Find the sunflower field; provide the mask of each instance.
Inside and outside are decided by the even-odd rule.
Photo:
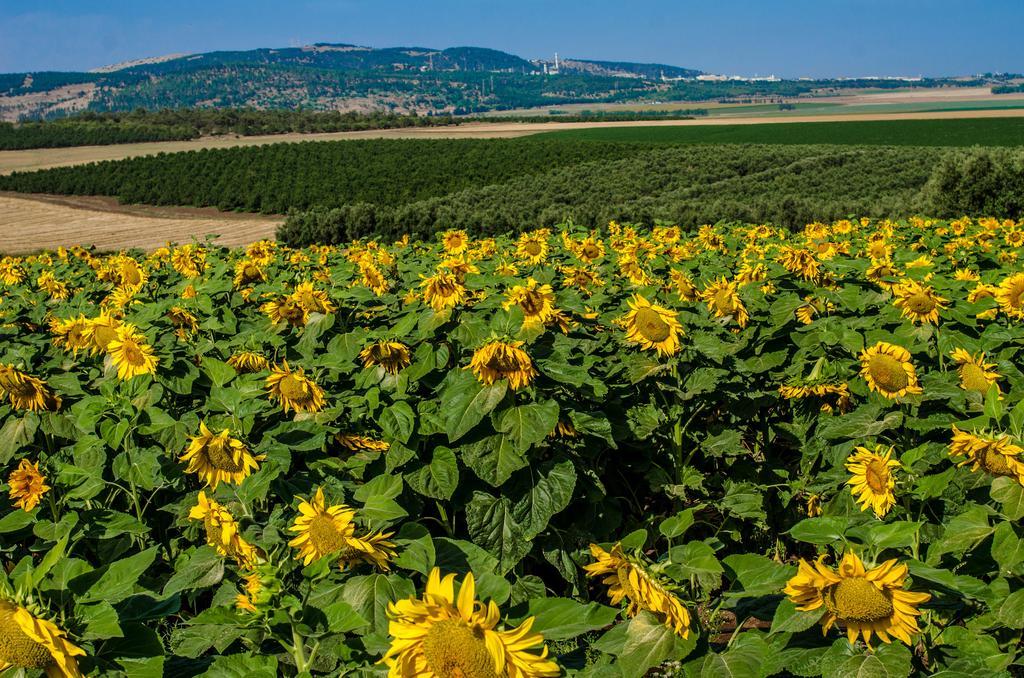
[[[0,260],[0,626],[0,676],[356,676],[490,678],[689,676],[1024,676],[1024,376],[1018,367],[1024,343],[1024,222],[965,219],[845,220],[793,230],[728,222],[685,233],[673,226],[545,229],[486,240],[449,230],[432,242],[360,242],[295,249],[265,241],[234,251],[206,242],[104,256],[79,248]]]

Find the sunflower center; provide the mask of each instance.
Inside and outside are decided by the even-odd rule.
[[[593,244],[589,243],[583,246],[582,253],[585,258],[590,259],[596,258],[600,253],[599,248]]]
[[[826,608],[842,621],[863,622],[876,621],[890,617],[894,611],[891,598],[880,590],[870,581],[862,577],[846,578],[826,591],[823,596]]]
[[[35,399],[38,391],[35,384],[29,380],[11,380],[11,384],[3,384],[4,388],[15,396],[21,398]]]
[[[206,447],[206,455],[210,464],[217,469],[234,473],[243,470],[243,466],[239,464],[232,452],[228,440],[219,436],[210,440]]]
[[[888,487],[888,483],[890,476],[888,467],[884,461],[880,460],[873,460],[865,466],[865,481],[874,493],[879,494],[886,492]]]
[[[279,387],[282,395],[290,400],[295,401],[305,400],[307,396],[305,381],[289,373],[280,380]]]
[[[121,350],[125,360],[129,364],[135,366],[140,366],[144,364],[144,356],[138,345],[133,341],[127,340],[122,343]]]
[[[727,288],[717,291],[713,299],[716,309],[723,314],[728,314],[732,312],[733,308],[732,292]]]
[[[7,602],[0,602],[0,663],[7,663],[19,668],[30,669],[42,669],[52,664],[54,660],[48,649],[44,645],[33,640],[24,632],[14,618],[14,614],[17,608]]]
[[[1021,305],[1021,296],[1024,295],[1024,282],[1016,283],[1011,286],[1008,296],[1009,306],[1013,308],[1019,308]]]
[[[1017,477],[1015,471],[1009,464],[1006,456],[1000,453],[994,446],[991,445],[986,447],[984,452],[979,460],[982,467],[990,474],[997,477]]]
[[[522,297],[519,305],[526,316],[534,316],[539,315],[544,305],[544,299],[542,295],[535,291],[528,291]]]
[[[655,343],[665,341],[670,335],[671,329],[658,312],[649,308],[640,308],[635,315],[637,329],[642,336],[648,340]]]
[[[499,350],[495,350],[485,363],[487,367],[497,372],[504,374],[515,372],[520,368],[519,364],[514,355],[510,352]]]
[[[488,650],[483,631],[477,628],[472,628],[462,621],[450,619],[434,623],[423,641],[423,653],[428,667],[440,678],[498,678],[499,674],[494,671],[494,659]]]
[[[116,330],[112,327],[106,325],[94,326],[93,336],[97,346],[105,350],[108,344],[116,338]]]
[[[869,364],[869,371],[874,381],[886,392],[897,392],[909,386],[909,378],[902,364],[890,355],[878,354],[871,357]]]
[[[986,375],[985,371],[977,365],[969,363],[964,365],[960,369],[960,373],[963,387],[967,390],[985,393],[989,389],[990,382]]]
[[[524,246],[524,250],[531,256],[536,256],[540,254],[542,250],[540,243],[531,240],[527,242]]]
[[[318,553],[324,554],[340,550],[345,542],[341,533],[337,528],[332,517],[327,514],[319,514],[310,520],[308,528],[309,540]]]
[[[935,309],[936,305],[933,299],[927,294],[923,292],[917,292],[909,297],[906,302],[907,307],[916,314],[926,315]]]

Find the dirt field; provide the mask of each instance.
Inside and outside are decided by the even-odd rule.
[[[246,244],[262,238],[271,238],[283,218],[244,214],[222,213],[212,209],[173,208],[122,206],[112,199],[93,197],[28,196],[0,192],[0,254],[23,254],[63,245],[92,245],[102,251],[134,247],[152,250],[168,241],[187,242],[194,238],[203,239],[206,234],[219,233],[218,243],[232,246]]]
[[[790,115],[783,117],[769,117],[763,116],[704,118],[688,120],[616,121],[567,123],[552,122],[548,123],[470,123],[454,127],[418,128],[311,134],[294,134],[241,137],[209,137],[188,141],[160,142],[16,151],[0,151],[0,174],[140,156],[167,152],[291,142],[373,138],[487,138],[514,137],[555,130],[578,129],[591,127],[750,124],[805,122],[999,117],[1021,117],[1021,111],[1014,109],[986,109],[963,111],[933,111],[929,112]]]

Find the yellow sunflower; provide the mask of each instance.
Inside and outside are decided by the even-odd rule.
[[[335,306],[324,291],[315,289],[314,285],[310,282],[299,283],[289,298],[300,306],[305,312],[312,313],[329,314],[335,310]]]
[[[899,461],[892,460],[893,448],[878,445],[874,451],[859,446],[855,448],[855,453],[848,458],[845,465],[852,476],[847,482],[853,495],[863,511],[871,508],[877,518],[882,519],[895,504],[894,488],[895,481],[892,469],[900,467]]]
[[[882,259],[878,260],[873,260],[872,265],[866,270],[865,276],[868,280],[876,284],[883,289],[892,290],[900,283],[894,280],[899,274],[898,270],[889,259]]]
[[[178,306],[173,306],[166,314],[172,325],[176,328],[175,333],[180,339],[186,339],[198,329],[198,320],[194,314],[182,307]]]
[[[294,298],[290,296],[270,300],[260,306],[260,310],[276,325],[287,323],[295,327],[304,327],[308,320],[308,311]]]
[[[117,329],[123,324],[119,319],[106,313],[104,313],[96,317],[87,321],[86,335],[91,345],[91,350],[93,354],[105,353],[109,344],[117,338]]]
[[[849,643],[855,643],[859,634],[869,646],[873,633],[886,643],[891,642],[890,636],[910,645],[912,635],[919,632],[916,618],[921,613],[916,607],[932,599],[930,594],[907,591],[905,587],[908,568],[893,559],[867,571],[857,555],[850,551],[845,554],[837,570],[823,565],[824,555],[814,563],[801,559],[797,575],[790,579],[783,590],[800,611],[824,610],[820,623],[825,633],[835,624],[845,627]]]
[[[554,304],[555,296],[551,286],[547,284],[539,285],[535,279],[530,277],[525,285],[518,285],[511,288],[506,294],[506,299],[502,305],[505,310],[517,305],[524,313],[523,327],[526,328],[543,326],[553,319],[557,312]]]
[[[958,364],[958,372],[960,379],[960,387],[965,390],[984,394],[988,392],[990,386],[997,383],[1002,377],[995,369],[995,363],[986,363],[984,351],[975,357],[962,348],[957,348],[951,354],[952,359]]]
[[[455,575],[450,574],[442,578],[438,567],[430,572],[423,598],[412,597],[389,604],[387,610],[391,643],[381,662],[389,667],[388,678],[451,678],[457,676],[468,678],[542,678],[558,676],[562,672],[556,663],[548,659],[548,651],[541,634],[530,633],[535,618],[531,617],[515,628],[499,631],[501,617],[499,607],[491,600],[486,604],[476,600],[475,582],[472,572],[466,575],[456,597],[455,590]]]
[[[258,353],[247,351],[243,351],[232,354],[227,361],[237,372],[241,374],[258,372],[269,368],[269,361],[262,355]]]
[[[516,246],[516,253],[519,258],[529,264],[535,265],[544,261],[548,254],[549,246],[545,234],[538,232],[524,233],[519,237]]]
[[[233,284],[236,289],[240,289],[255,284],[265,282],[267,279],[265,271],[261,264],[251,259],[242,259],[236,263],[234,270]]]
[[[359,451],[364,450],[376,452],[386,452],[390,449],[390,445],[387,441],[382,441],[360,435],[341,433],[335,434],[335,439],[339,444],[348,449],[354,451]]]
[[[613,605],[619,605],[623,600],[627,600],[627,616],[634,617],[642,610],[651,612],[679,637],[686,639],[691,631],[691,616],[681,601],[648,572],[640,563],[624,555],[620,544],[616,544],[610,551],[606,551],[597,544],[590,544],[590,551],[596,561],[583,567],[589,577],[602,577],[601,582],[608,586],[607,593]]]
[[[715,318],[726,319],[732,319],[742,328],[746,327],[749,320],[749,315],[737,292],[737,286],[735,282],[728,281],[725,277],[721,277],[707,286],[701,294],[702,299],[707,303],[707,309],[713,313]]]
[[[193,437],[187,450],[179,460],[188,464],[186,472],[196,474],[214,490],[220,482],[235,485],[240,483],[253,472],[258,469],[258,460],[264,459],[265,455],[253,456],[242,441],[230,437],[230,430],[226,429],[215,435],[204,422],[200,422],[200,434]]]
[[[26,512],[32,511],[38,504],[45,493],[51,489],[45,482],[46,478],[39,470],[38,462],[32,463],[25,459],[21,459],[17,468],[11,472],[8,478],[9,492],[9,498],[13,504]]]
[[[288,545],[300,549],[296,557],[307,565],[329,554],[336,554],[342,569],[359,562],[371,564],[382,570],[389,570],[389,562],[395,555],[393,542],[388,541],[392,533],[377,533],[360,537],[356,535],[354,520],[357,511],[344,505],[327,505],[322,488],[318,488],[311,500],[301,500],[299,507],[299,513],[289,531],[297,534]]]
[[[423,299],[437,313],[465,302],[469,296],[467,289],[457,280],[456,276],[450,273],[438,272],[434,276],[424,279],[419,286],[423,289]]]
[[[35,616],[27,609],[9,600],[0,600],[0,673],[12,668],[33,671],[43,670],[51,678],[82,678],[75,656],[85,656],[85,651],[68,641],[66,632],[47,620]]]
[[[679,338],[682,333],[682,327],[678,320],[678,315],[674,311],[652,303],[639,294],[635,294],[627,303],[631,310],[619,321],[626,331],[628,341],[639,344],[644,350],[656,350],[660,356],[672,356],[680,350]]]
[[[467,369],[471,369],[479,381],[486,385],[490,385],[502,379],[507,379],[511,388],[517,390],[528,385],[537,374],[530,357],[521,347],[523,342],[506,342],[495,340],[476,350]]]
[[[45,411],[55,411],[59,409],[62,403],[62,399],[53,393],[44,380],[29,375],[9,365],[0,364],[0,398],[7,398],[14,409],[38,412]]]
[[[359,267],[360,275],[360,284],[374,292],[375,296],[381,296],[387,293],[389,289],[389,283],[387,279],[376,265],[372,263],[361,263]]]
[[[189,511],[189,519],[203,521],[208,545],[213,546],[221,556],[234,558],[242,567],[252,567],[258,563],[258,551],[240,535],[238,523],[227,509],[212,498],[207,498],[204,491],[200,491],[197,498],[197,504]]]
[[[52,341],[55,346],[64,350],[76,353],[81,350],[90,348],[89,329],[89,321],[81,314],[76,317],[63,320],[54,318],[50,323],[50,330],[53,337]]]
[[[367,346],[360,352],[359,356],[363,361],[366,368],[379,366],[388,374],[396,375],[411,363],[411,357],[409,349],[405,344],[397,341],[385,341],[376,342]]]
[[[982,470],[994,477],[1007,477],[1016,479],[1019,484],[1024,485],[1024,462],[1021,458],[1023,450],[1013,439],[1006,435],[989,435],[972,433],[960,430],[954,425],[952,429],[954,434],[949,447],[950,456],[963,456],[967,458],[957,466],[972,464],[972,471]]]
[[[1013,320],[1024,320],[1024,284],[1024,273],[1018,273],[1006,277],[999,285],[995,297],[1002,311]]]
[[[901,310],[902,316],[908,318],[917,323],[938,324],[939,311],[945,308],[947,300],[935,294],[930,286],[923,285],[913,280],[907,280],[894,287],[893,292],[896,298],[894,305]]]
[[[861,374],[865,379],[870,390],[874,391],[889,399],[896,399],[911,394],[920,394],[924,392],[918,384],[916,370],[911,360],[910,353],[901,347],[884,342],[879,342],[864,351],[860,354]]]
[[[442,244],[445,251],[450,254],[459,254],[464,252],[468,249],[470,242],[465,230],[447,230],[441,236]]]
[[[128,380],[138,376],[154,373],[158,362],[157,357],[153,355],[153,348],[146,343],[146,337],[129,326],[122,326],[117,329],[117,337],[108,343],[107,348],[111,360],[117,368],[118,379]]]
[[[266,386],[270,393],[271,400],[279,400],[285,413],[291,410],[298,412],[318,412],[325,407],[324,392],[315,382],[305,376],[302,367],[293,372],[285,360],[282,366],[272,366],[271,372],[266,381]]]

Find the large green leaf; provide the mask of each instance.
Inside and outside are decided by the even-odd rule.
[[[503,380],[488,386],[481,384],[471,373],[460,371],[450,376],[448,385],[441,394],[441,404],[445,425],[445,430],[449,438],[449,442],[454,442],[467,433],[483,420],[503,399],[507,390],[507,382]]]
[[[518,563],[529,552],[531,545],[525,527],[514,515],[512,502],[507,497],[495,497],[483,492],[474,492],[471,502],[466,507],[466,519],[469,532],[474,542],[497,556],[499,563],[499,573],[505,573]]]
[[[507,408],[497,414],[496,430],[503,434],[511,440],[514,449],[518,452],[525,452],[533,445],[545,439],[555,428],[558,422],[559,412],[559,406],[554,400],[548,400],[543,402]]]

